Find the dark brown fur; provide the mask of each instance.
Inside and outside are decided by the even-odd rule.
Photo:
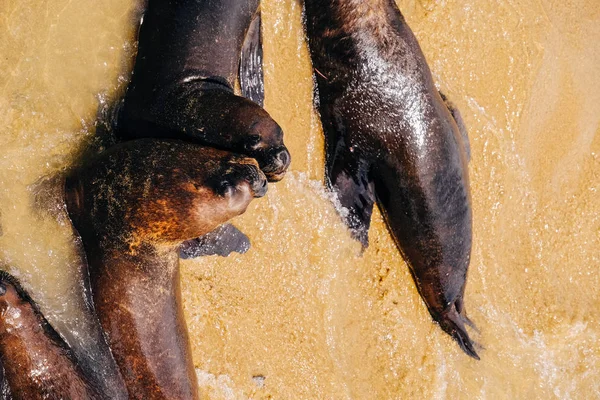
[[[67,207],[75,227],[81,235],[88,258],[91,286],[96,310],[132,399],[197,399],[197,386],[181,304],[179,285],[178,246],[183,241],[204,235],[229,219],[244,212],[252,198],[262,196],[266,190],[266,179],[254,160],[213,149],[176,141],[142,139],[118,145],[93,162],[73,173],[66,184]]]
[[[176,0],[150,0],[140,29],[138,53],[132,78],[118,116],[117,129],[121,137],[126,139],[146,137],[175,138],[203,144],[247,155],[256,159],[270,181],[277,181],[282,179],[290,162],[290,155],[283,143],[283,133],[279,126],[261,106],[245,98],[233,94],[233,86],[237,72],[244,39],[258,7],[259,0],[210,0],[198,1]],[[260,30],[254,29],[251,34],[258,35]],[[251,61],[255,58],[245,57]]]
[[[83,400],[104,398],[94,386],[91,379],[85,376],[68,346],[42,315],[37,306],[15,278],[4,272],[0,272],[0,357],[4,371],[4,378],[8,385],[12,400],[61,399]]]
[[[341,204],[349,210],[346,221],[354,236],[366,246],[373,203],[377,201],[397,246],[409,266],[418,290],[434,320],[457,341],[463,350],[472,357],[479,358],[464,326],[470,323],[465,314],[463,300],[467,271],[470,260],[472,233],[472,217],[467,162],[469,155],[468,139],[456,110],[449,107],[435,87],[428,65],[414,36],[394,2],[390,0],[305,0],[306,28],[318,89],[319,109],[326,137],[327,157],[327,183],[338,195]]]

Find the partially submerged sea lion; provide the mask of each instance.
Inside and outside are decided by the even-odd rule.
[[[118,367],[106,342],[105,337],[95,312],[89,281],[87,261],[83,244],[78,234],[70,224],[69,215],[66,208],[64,186],[65,188],[65,174],[55,174],[48,176],[44,176],[28,188],[32,194],[32,208],[39,219],[51,218],[60,224],[70,226],[72,237],[71,243],[77,255],[69,265],[62,266],[69,275],[72,286],[68,292],[61,291],[61,299],[71,306],[58,310],[44,309],[43,304],[40,305],[48,320],[69,346],[85,375],[96,378],[98,391],[110,400],[124,400],[129,397]]]
[[[4,373],[3,379],[5,382],[0,393],[3,399],[25,400],[48,399],[65,399],[78,400],[107,399],[94,385],[92,377],[86,376],[69,348],[60,335],[53,329],[40,312],[37,306],[15,278],[4,271],[0,271],[0,358]]]
[[[290,155],[283,143],[283,133],[279,126],[261,106],[243,97],[234,95],[233,89],[245,36],[257,11],[259,0],[212,0],[198,1],[176,0],[150,0],[140,29],[138,52],[132,77],[117,120],[118,134],[126,139],[147,137],[183,139],[250,156],[257,160],[262,170],[271,182],[282,179],[290,162]],[[250,64],[250,73],[243,74],[242,87],[252,87],[252,72],[260,67],[256,64],[260,59],[260,29],[253,25],[246,46],[244,60]]]
[[[264,195],[267,188],[267,181],[255,160],[214,149],[172,140],[140,139],[119,144],[100,155],[98,159],[75,171],[66,181],[66,195],[67,207],[73,223],[82,238],[88,259],[91,288],[96,310],[132,399],[197,399],[197,386],[180,298],[178,248],[181,242],[206,234],[236,215],[243,213],[252,199]]]
[[[434,320],[453,337],[467,354],[479,359],[465,328],[469,322],[464,313],[463,298],[471,249],[472,219],[468,173],[468,141],[465,131],[461,132],[453,115],[459,116],[456,110],[450,110],[435,86],[428,66],[417,41],[394,2],[390,0],[305,0],[306,30],[318,87],[319,108],[326,137],[326,180],[348,212],[346,222],[355,237],[366,246],[373,204],[376,199],[397,245],[409,266],[418,290]]]

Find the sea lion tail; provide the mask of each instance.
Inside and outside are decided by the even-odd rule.
[[[241,54],[239,70],[239,80],[242,95],[247,98],[258,104],[262,107],[264,104],[264,87],[263,58],[261,19],[261,12],[259,10],[252,21],[247,33],[242,49]]]
[[[466,330],[465,325],[474,326],[474,325],[467,317],[462,314],[462,310],[459,311],[456,306],[452,305],[449,309],[437,317],[434,317],[444,331],[454,338],[464,352],[468,355],[477,360],[481,360],[476,351],[474,343],[470,338]]]

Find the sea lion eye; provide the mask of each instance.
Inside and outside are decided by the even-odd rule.
[[[232,181],[227,179],[222,179],[218,185],[218,192],[223,196],[227,196],[231,195],[234,190],[234,185]]]
[[[246,141],[246,148],[250,149],[254,149],[260,144],[261,140],[261,139],[260,135],[253,134],[255,135],[249,135]]]
[[[0,296],[6,294],[7,290],[6,286],[2,283],[0,283]]]

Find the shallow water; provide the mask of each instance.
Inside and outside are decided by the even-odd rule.
[[[312,79],[308,53],[301,30],[301,8],[291,0],[263,0],[263,16],[265,40],[266,108],[282,126],[293,158],[292,171],[281,183],[271,185],[267,197],[256,201],[235,224],[250,236],[253,246],[247,254],[182,262],[185,307],[201,389],[212,399],[272,398],[276,399],[507,398],[600,398],[600,328],[597,311],[600,305],[600,199],[600,4],[596,1],[461,1],[405,0],[397,2],[421,44],[439,87],[458,105],[469,130],[472,153],[470,168],[474,216],[474,244],[466,294],[466,311],[479,328],[480,362],[469,359],[431,320],[379,216],[375,212],[369,249],[361,256],[359,246],[351,240],[323,188],[323,141],[319,120],[312,108]],[[0,260],[27,285],[51,322],[66,336],[86,330],[78,273],[80,262],[69,226],[33,212],[30,186],[42,177],[65,169],[92,140],[98,107],[119,95],[126,84],[135,48],[134,39],[141,2],[115,0],[74,2],[70,0],[27,1],[3,0],[0,6],[0,155]]]

